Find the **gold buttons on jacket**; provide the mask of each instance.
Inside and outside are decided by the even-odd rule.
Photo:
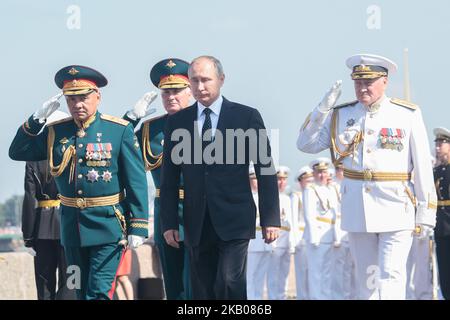
[[[81,194],[82,196],[83,192],[82,190],[78,190],[77,192],[80,196]]]
[[[77,161],[80,163],[84,162],[83,161],[83,159],[81,158]]]
[[[78,178],[80,179],[84,176],[82,174],[78,174]]]

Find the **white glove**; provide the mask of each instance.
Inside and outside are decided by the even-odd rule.
[[[433,227],[432,227],[428,225],[420,224],[419,223],[416,227],[415,236],[420,240],[428,239],[428,238],[434,234]]]
[[[131,119],[133,120],[137,120],[147,116],[155,112],[156,112],[156,108],[150,108],[150,104],[155,100],[157,96],[157,92],[148,92],[144,94],[144,95],[135,105],[132,109],[127,112],[127,116]]]
[[[27,253],[28,253],[32,256],[35,257],[36,255],[36,251],[32,248],[31,247],[26,249]]]
[[[335,83],[325,95],[320,103],[318,107],[319,111],[326,113],[330,111],[336,103],[341,94],[341,90],[342,80],[337,80]]]
[[[341,247],[341,242],[339,241],[335,241],[333,244],[334,248],[338,248]]]
[[[129,235],[128,238],[128,245],[133,249],[135,249],[144,243],[145,239],[146,238],[141,236],[135,235]]]
[[[58,100],[60,99],[63,94],[64,93],[59,93],[43,103],[42,107],[37,110],[33,115],[34,120],[38,119],[40,123],[44,123],[47,118],[56,110],[60,107],[60,104]]]

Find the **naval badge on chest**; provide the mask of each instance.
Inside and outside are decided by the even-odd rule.
[[[112,143],[88,143],[86,147],[86,154],[85,156],[87,160],[86,164],[89,166],[110,166],[110,162],[112,149]]]
[[[405,131],[404,129],[394,128],[382,128],[380,131],[378,139],[379,140],[379,144],[382,149],[389,149],[393,150],[402,151],[404,147],[403,142],[404,137],[405,139]]]

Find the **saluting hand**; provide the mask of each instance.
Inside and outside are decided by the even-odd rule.
[[[265,238],[265,243],[269,243],[268,244],[276,240],[279,236],[279,232],[280,228],[278,227],[262,227],[262,233],[264,240]]]
[[[167,244],[175,248],[179,248],[179,240],[180,242],[179,236],[179,232],[178,230],[170,229],[170,230],[165,231],[163,235]]]
[[[335,83],[329,90],[325,95],[319,105],[318,108],[321,112],[327,112],[329,111],[333,108],[341,94],[341,90],[342,80],[337,80]]]
[[[145,93],[141,99],[139,99],[133,108],[127,112],[127,115],[130,119],[135,120],[140,119],[156,112],[156,108],[150,108],[151,103],[157,98],[157,93],[152,91],[153,92],[149,92]]]
[[[43,123],[53,112],[57,110],[60,106],[59,100],[63,94],[64,93],[59,93],[43,103],[42,107],[37,110],[33,115],[33,119],[37,120],[41,123]]]

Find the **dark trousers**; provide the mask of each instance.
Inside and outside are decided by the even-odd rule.
[[[76,298],[74,290],[67,289],[67,277],[66,273],[67,265],[64,254],[64,250],[60,243],[60,240],[36,239],[34,246],[36,253],[34,260],[35,279],[37,290],[37,295],[39,300],[72,300]]]
[[[207,210],[203,224],[201,239],[199,245],[194,247],[189,248],[190,255],[192,294],[193,299],[221,299],[247,300],[246,287],[246,274],[247,252],[249,240],[243,239],[224,241],[220,239],[211,223],[208,211]]]
[[[438,265],[440,288],[443,296],[446,300],[450,300],[450,236],[443,237],[435,237],[436,247],[436,252]]]

